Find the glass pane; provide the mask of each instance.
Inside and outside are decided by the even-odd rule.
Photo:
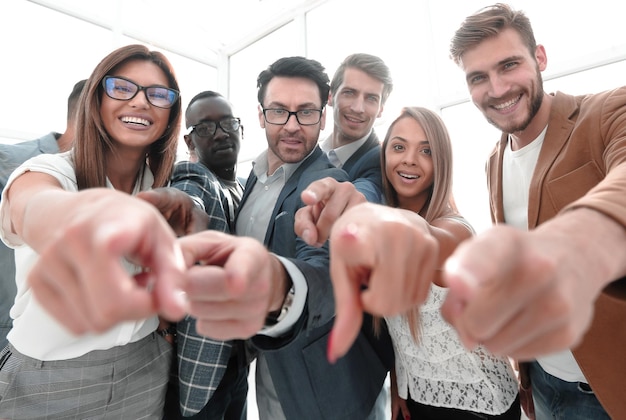
[[[4,98],[11,98],[0,102],[0,114],[4,116],[0,129],[14,130],[16,137],[15,141],[36,138],[51,131],[62,131],[66,128],[67,99],[75,83],[88,77],[99,61],[111,49],[111,32],[96,26],[30,2],[18,1],[0,2],[0,14],[3,18],[3,23],[0,27],[0,39],[7,41],[0,44],[0,54],[3,58],[0,73],[5,82],[2,88]]]
[[[265,133],[260,127],[258,116],[258,103],[256,91],[256,81],[259,73],[276,60],[285,56],[304,55],[303,47],[300,41],[301,38],[296,31],[297,25],[291,22],[230,57],[230,75],[229,96],[238,116],[240,117],[245,128],[245,137],[242,141],[242,146],[239,158],[240,161],[247,161],[253,159],[267,147]],[[248,176],[240,168],[239,172],[243,176]]]

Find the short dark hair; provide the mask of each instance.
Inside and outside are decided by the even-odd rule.
[[[195,95],[190,101],[188,105],[188,108],[194,103],[200,99],[218,97],[225,97],[220,93],[214,91],[208,90],[207,91],[203,91]]]
[[[195,95],[190,101],[187,106],[185,113],[185,123],[187,128],[189,128],[187,121],[188,118],[187,115],[192,105],[197,101],[203,99],[211,98],[215,98],[217,97],[226,99],[223,94],[210,90],[206,90],[208,91],[203,91]]]
[[[516,11],[506,4],[500,3],[482,8],[474,14],[466,18],[454,35],[451,41],[450,50],[450,56],[458,66],[459,65],[465,52],[481,43],[486,39],[496,36],[505,29],[511,28],[518,32],[531,54],[534,55],[537,46],[532,27],[529,18],[521,11]]]
[[[68,122],[75,120],[78,101],[85,85],[88,79],[83,79],[75,84],[68,98],[67,119]]]
[[[324,108],[327,102],[330,88],[329,83],[329,78],[323,66],[318,61],[299,56],[285,57],[276,61],[260,73],[257,79],[258,96],[258,101],[263,107],[263,102],[266,92],[268,83],[275,77],[300,77],[312,80],[319,87],[321,103],[321,108]]]
[[[344,80],[345,70],[348,68],[354,68],[360,70],[383,83],[383,89],[381,101],[384,105],[393,89],[393,81],[388,67],[382,59],[376,56],[364,53],[355,53],[345,58],[336,71],[334,75],[330,86],[333,93],[337,92]]]

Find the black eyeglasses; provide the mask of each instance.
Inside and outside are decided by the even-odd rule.
[[[290,111],[283,109],[263,109],[263,114],[266,122],[270,124],[279,125],[286,125],[292,115],[295,115],[297,121],[300,125],[307,126],[316,124],[321,120],[322,109],[304,109],[296,111]]]
[[[228,117],[222,119],[218,121],[204,121],[195,125],[190,126],[192,129],[190,135],[194,130],[199,137],[207,138],[213,137],[219,127],[225,132],[233,133],[237,131],[241,127],[240,118]]]
[[[105,92],[111,99],[126,101],[130,100],[136,96],[138,92],[143,90],[149,103],[160,108],[170,108],[175,104],[179,97],[179,92],[173,89],[167,87],[156,85],[144,87],[122,77],[110,76],[105,76],[102,83]]]

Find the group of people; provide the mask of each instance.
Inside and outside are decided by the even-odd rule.
[[[379,57],[362,53],[348,55],[330,80],[319,61],[302,57],[283,57],[262,70],[257,79],[258,119],[268,142],[243,183],[235,171],[244,127],[226,97],[208,90],[191,99],[184,115],[190,161],[174,162],[183,115],[177,78],[166,56],[139,45],[123,46],[105,57],[81,86],[76,111],[68,108],[68,131],[73,145],[33,152],[7,170],[0,203],[0,237],[16,253],[8,344],[0,354],[0,418],[63,418],[246,419],[249,364],[256,359],[256,393],[260,419],[519,419],[522,411],[536,419],[585,419],[626,418],[621,388],[626,342],[626,229],[626,88],[580,96],[543,92],[541,73],[547,66],[546,48],[536,43],[528,17],[504,4],[495,4],[467,17],[452,38],[450,54],[463,71],[473,103],[503,133],[486,165],[493,227],[478,236],[456,207],[452,192],[452,145],[443,120],[431,109],[407,105],[390,125],[381,144],[373,127],[394,87],[389,69]],[[319,139],[332,107],[333,133]],[[0,148],[0,164],[11,149]],[[391,395],[384,384],[390,372]]]

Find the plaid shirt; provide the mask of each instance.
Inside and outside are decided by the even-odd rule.
[[[177,323],[177,349],[180,407],[183,416],[190,416],[198,413],[207,403],[220,383],[226,369],[232,348],[232,342],[216,341],[200,335],[196,331],[194,318],[188,317]],[[189,194],[199,206],[203,207],[210,218],[208,228],[224,232],[230,232],[231,222],[229,215],[234,211],[229,191],[222,184],[213,172],[200,163],[186,162],[180,162],[175,165],[172,176],[171,186]]]

